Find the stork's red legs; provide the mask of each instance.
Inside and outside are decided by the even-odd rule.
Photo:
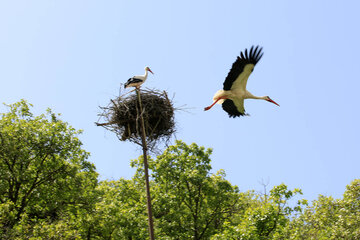
[[[219,98],[215,101],[209,106],[204,108],[204,111],[206,111],[212,108],[219,100],[224,99],[228,99],[225,97],[221,97]]]

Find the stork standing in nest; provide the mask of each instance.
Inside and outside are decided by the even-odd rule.
[[[244,54],[242,51],[233,64],[231,69],[223,84],[223,89],[216,92],[213,98],[213,104],[209,106],[204,109],[206,111],[210,109],[217,103],[222,105],[223,110],[227,112],[230,117],[237,117],[249,115],[245,112],[244,103],[244,99],[260,99],[265,100],[279,106],[279,105],[268,96],[263,96],[261,97],[255,96],[246,90],[247,81],[255,66],[263,55],[262,48],[252,46],[249,52],[245,48]]]
[[[125,88],[130,87],[134,87],[138,89],[146,80],[148,76],[148,71],[154,74],[149,67],[145,67],[145,74],[143,75],[135,76],[133,77],[128,79],[128,81],[124,84]]]

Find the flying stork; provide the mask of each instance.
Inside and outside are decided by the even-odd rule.
[[[268,96],[263,96],[261,97],[255,96],[246,90],[247,81],[255,66],[260,59],[263,55],[262,48],[251,46],[249,53],[246,48],[245,51],[240,53],[236,60],[233,64],[231,69],[223,84],[223,89],[216,92],[213,98],[213,103],[209,106],[204,108],[205,112],[215,105],[215,103],[222,104],[222,108],[228,113],[229,117],[233,117],[248,116],[249,115],[245,112],[244,103],[244,99],[260,99],[265,100],[274,104],[280,106]]]
[[[146,80],[148,75],[148,71],[154,74],[149,67],[145,67],[145,74],[143,75],[135,76],[131,78],[129,78],[127,82],[126,82],[124,86],[125,88],[130,87],[134,87],[139,88]]]

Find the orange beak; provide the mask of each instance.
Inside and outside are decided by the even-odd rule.
[[[150,68],[148,68],[149,71],[153,74],[154,74]]]
[[[278,106],[280,106],[280,105],[271,99],[269,99],[268,102],[270,102]]]

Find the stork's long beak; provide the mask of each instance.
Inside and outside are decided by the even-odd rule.
[[[280,106],[280,105],[271,99],[270,100],[270,97],[268,101],[278,106]]]
[[[154,74],[150,68],[148,68],[149,71],[153,74]]]

